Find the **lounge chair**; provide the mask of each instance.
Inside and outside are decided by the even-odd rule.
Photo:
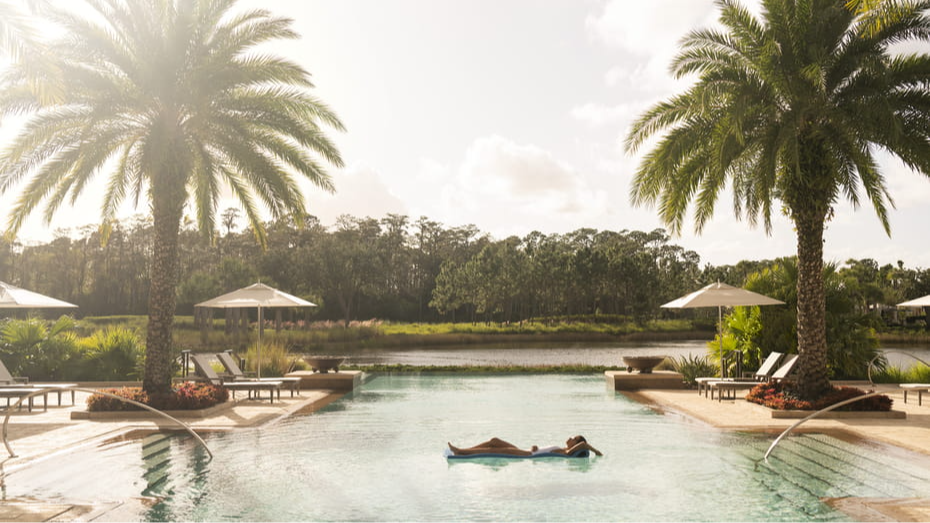
[[[269,391],[271,401],[273,404],[275,392],[280,396],[280,389],[283,383],[279,380],[245,381],[238,382],[234,380],[224,380],[212,367],[209,361],[207,354],[191,354],[190,359],[193,363],[198,376],[212,384],[223,386],[232,392],[235,399],[235,392],[239,390],[243,390],[248,392],[251,399],[253,391],[259,399],[260,397],[260,391],[265,389]]]
[[[22,386],[28,383],[28,378],[24,377],[13,377],[1,360],[0,362],[0,386],[5,387],[11,387]]]
[[[916,390],[918,395],[918,405],[921,406],[922,404],[922,396],[924,392],[930,392],[930,384],[912,383],[903,383],[898,386],[903,389],[904,399],[904,403],[907,403],[908,390]]]
[[[758,382],[768,381],[775,370],[776,370],[784,355],[783,353],[775,352],[771,352],[762,363],[757,371],[746,376],[742,379],[713,377],[700,377],[695,380],[698,387],[698,393],[707,395],[709,390],[708,383],[716,381],[747,381],[752,380]]]
[[[1,360],[0,363],[0,388],[9,389],[16,389],[20,388],[31,389],[52,389],[48,391],[57,393],[59,407],[61,404],[61,397],[66,388],[77,386],[77,383],[29,383],[27,377],[13,377]],[[15,396],[14,391],[10,391],[7,396],[0,395],[0,397],[7,397],[9,402],[9,397],[19,397],[28,394],[28,391],[23,393],[18,396]],[[75,391],[71,390],[72,406],[75,402]],[[30,411],[32,401],[30,398]],[[48,397],[43,395],[44,399]]]
[[[724,391],[728,392],[728,398],[730,392],[734,392],[738,390],[750,390],[762,382],[753,380],[741,381],[729,381],[721,380],[709,382],[706,386],[710,388],[710,399],[714,399],[714,390],[717,390],[718,401],[722,401]],[[792,355],[770,376],[768,381],[778,382],[787,379],[793,371],[798,357],[797,355]]]
[[[290,392],[292,398],[296,390],[299,396],[301,380],[299,377],[261,378],[256,378],[248,376],[243,372],[236,362],[234,356],[228,351],[215,354],[220,363],[222,363],[226,370],[227,374],[232,380],[237,382],[246,381],[279,381],[283,382]],[[224,376],[224,380],[228,381],[228,377]]]
[[[35,388],[27,386],[16,386],[12,387],[6,387],[0,388],[0,398],[6,398],[6,409],[9,410],[12,398],[22,398],[38,391],[42,391],[34,396],[30,396],[27,401],[27,407],[29,412],[32,411],[34,399],[37,395],[43,397],[43,406],[44,410],[47,410],[47,389]]]

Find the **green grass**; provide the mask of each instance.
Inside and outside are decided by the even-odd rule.
[[[930,367],[922,364],[919,364],[905,369],[895,366],[887,366],[884,370],[872,374],[872,380],[876,383],[930,383]]]
[[[454,334],[551,334],[574,333],[621,335],[646,332],[675,332],[692,330],[692,322],[685,320],[655,320],[642,323],[629,321],[621,323],[597,323],[577,321],[567,322],[522,322],[509,324],[487,323],[440,323],[436,324],[416,323],[392,323],[383,325],[381,329],[384,335],[431,335]]]
[[[381,348],[523,341],[615,341],[620,338],[657,340],[691,338],[701,335],[688,320],[658,320],[639,323],[620,319],[613,322],[596,322],[576,320],[562,322],[552,321],[505,324],[493,323],[387,323],[375,320],[352,322],[348,328],[338,322],[324,321],[301,326],[292,324],[279,331],[266,326],[264,340],[270,343],[280,343],[292,352],[318,352],[331,349],[365,347],[370,348]],[[193,316],[175,316],[173,339],[176,346],[197,350],[231,349],[244,350],[258,339],[255,329],[238,336],[225,334],[223,319],[214,320],[213,328],[204,333],[194,327]],[[79,329],[90,331],[108,326],[121,325],[145,335],[147,316],[123,316],[87,317],[79,322]]]

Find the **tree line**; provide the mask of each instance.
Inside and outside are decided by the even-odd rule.
[[[517,322],[533,318],[587,315],[619,316],[644,320],[675,314],[659,308],[661,304],[718,280],[742,287],[748,276],[770,267],[775,262],[746,260],[733,265],[702,265],[699,254],[674,244],[666,231],[609,231],[584,228],[563,234],[532,233],[496,240],[473,225],[450,227],[429,219],[390,214],[380,219],[342,216],[329,228],[312,216],[304,220],[282,219],[266,223],[266,249],[261,248],[249,226],[241,229],[238,210],[223,211],[215,239],[210,243],[190,223],[183,227],[179,239],[177,313],[193,315],[195,304],[259,280],[320,305],[314,309],[285,311],[290,319],[337,320],[345,322],[375,318],[401,322],[476,321]],[[113,223],[105,232],[93,226],[58,232],[52,241],[32,243],[0,239],[0,280],[80,305],[79,316],[146,315],[152,253],[152,220],[139,216]],[[882,265],[871,259],[849,260],[838,269],[841,287],[862,313],[882,311],[882,307],[930,293],[930,270],[906,268],[904,262]],[[897,320],[890,308],[886,320]]]

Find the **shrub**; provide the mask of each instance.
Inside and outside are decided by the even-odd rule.
[[[685,382],[692,386],[696,384],[696,378],[708,376],[716,376],[717,372],[717,367],[704,356],[697,356],[689,355],[680,357],[674,361],[674,367],[676,371],[682,375]]]
[[[261,348],[261,377],[283,376],[292,370],[297,358],[289,353],[284,343],[276,340],[269,340],[265,339]],[[249,348],[246,354],[246,359],[247,369],[242,369],[252,372],[256,372],[259,360],[256,344],[252,344]]]
[[[143,343],[136,331],[120,326],[109,326],[101,330],[97,330],[87,337],[80,340],[80,344],[84,347],[88,366],[95,379],[109,381],[130,379],[140,377],[144,351]]]
[[[224,387],[205,383],[185,382],[173,387],[172,393],[165,395],[151,397],[140,388],[132,388],[128,387],[120,388],[104,389],[102,391],[145,404],[160,410],[192,410],[208,408],[228,400],[228,390]],[[95,394],[87,399],[88,411],[93,412],[116,411],[137,411],[142,409],[135,405],[107,396]]]
[[[872,374],[873,381],[877,383],[925,383],[930,381],[930,366],[919,364],[905,370],[897,366],[888,366],[881,370]]]
[[[81,352],[74,331],[74,320],[68,316],[61,316],[57,321],[51,322],[39,318],[11,319],[0,322],[0,356],[11,373],[18,376],[25,376],[34,381],[47,380],[60,380],[73,379],[70,374],[81,360]]]
[[[850,387],[836,387],[816,401],[804,401],[797,398],[780,382],[776,383],[772,382],[761,384],[753,388],[746,397],[748,401],[762,405],[775,410],[820,410],[845,400],[866,394],[863,390]],[[885,395],[871,397],[836,409],[842,411],[891,411],[893,400]]]

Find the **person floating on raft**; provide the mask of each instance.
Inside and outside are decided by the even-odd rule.
[[[539,447],[534,445],[528,450],[522,449],[508,442],[495,437],[489,440],[468,448],[460,448],[448,443],[449,448],[454,456],[467,456],[487,454],[500,455],[508,455],[530,457],[544,455],[555,455],[574,456],[587,455],[587,451],[592,452],[599,457],[603,455],[600,451],[590,445],[583,436],[579,435],[568,438],[564,447],[556,446]]]

